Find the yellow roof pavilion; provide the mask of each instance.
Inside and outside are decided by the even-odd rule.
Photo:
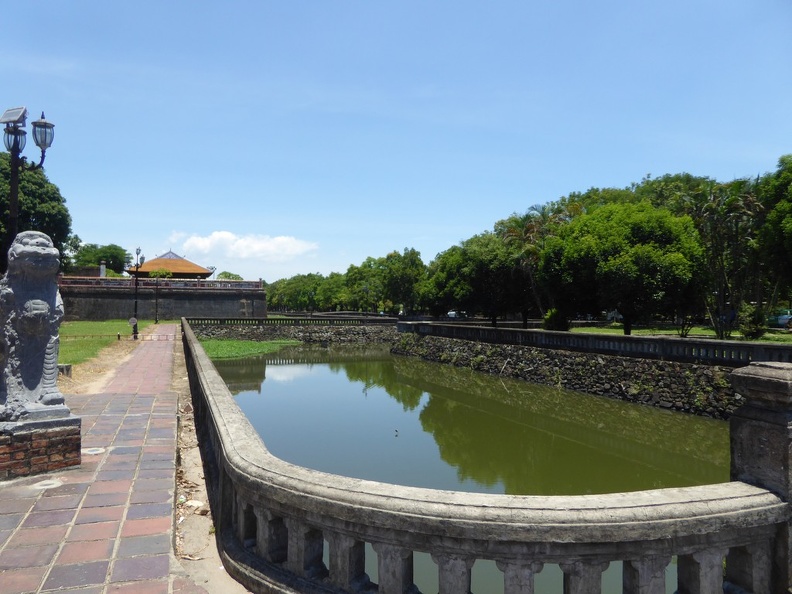
[[[202,279],[210,277],[213,271],[195,264],[169,250],[167,253],[153,259],[145,261],[136,271],[134,266],[129,267],[126,272],[133,276],[137,276],[141,278],[148,278],[152,272],[160,270],[167,270],[171,272],[173,278],[191,279],[200,278]]]

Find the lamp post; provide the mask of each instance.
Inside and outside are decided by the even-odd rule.
[[[134,289],[134,311],[133,316],[130,320],[130,324],[132,325],[133,337],[134,341],[138,339],[138,287],[139,269],[143,264],[145,260],[145,256],[141,256],[141,249],[139,246],[136,250]]]
[[[54,125],[46,120],[42,111],[41,119],[32,122],[34,142],[41,150],[41,157],[38,164],[27,164],[25,157],[21,156],[26,144],[26,132],[24,128],[28,112],[25,107],[7,109],[0,117],[0,123],[5,124],[4,133],[4,144],[10,155],[9,212],[8,224],[2,246],[2,252],[0,256],[0,273],[5,273],[7,269],[7,257],[10,246],[18,232],[19,206],[19,179],[20,171],[40,169],[43,165],[46,151],[52,144],[54,137]]]
[[[159,277],[158,275],[155,279],[155,310],[154,323],[158,325],[158,285]]]

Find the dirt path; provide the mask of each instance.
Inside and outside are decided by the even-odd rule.
[[[174,546],[174,555],[184,571],[181,575],[210,593],[221,592],[225,594],[244,594],[250,592],[225,572],[217,552],[213,522],[208,502],[202,464],[194,426],[187,374],[181,342],[177,340],[174,344],[175,354],[171,389],[179,394],[179,431],[176,482],[176,498]],[[138,342],[122,339],[101,351],[97,357],[85,363],[73,366],[71,377],[59,376],[58,384],[62,394],[88,394],[101,393],[114,376],[117,366],[129,359]]]

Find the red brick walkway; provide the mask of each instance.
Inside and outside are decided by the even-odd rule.
[[[173,592],[206,592],[179,576],[179,568],[172,551],[177,434],[177,394],[170,391],[173,366],[174,336],[178,336],[177,325],[160,325],[136,347],[101,395],[66,395],[66,402],[73,414],[82,418],[82,463],[79,468],[0,483],[0,593],[51,592],[166,594]]]

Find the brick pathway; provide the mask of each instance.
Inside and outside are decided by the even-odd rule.
[[[179,336],[177,325],[159,325],[136,348],[101,395],[66,395],[66,404],[82,421],[82,465],[78,468],[0,483],[0,593],[11,594],[34,592],[127,593],[142,594],[197,593],[206,591],[178,575],[181,570],[172,553],[177,434],[177,394],[170,391],[173,366],[173,335]]]

